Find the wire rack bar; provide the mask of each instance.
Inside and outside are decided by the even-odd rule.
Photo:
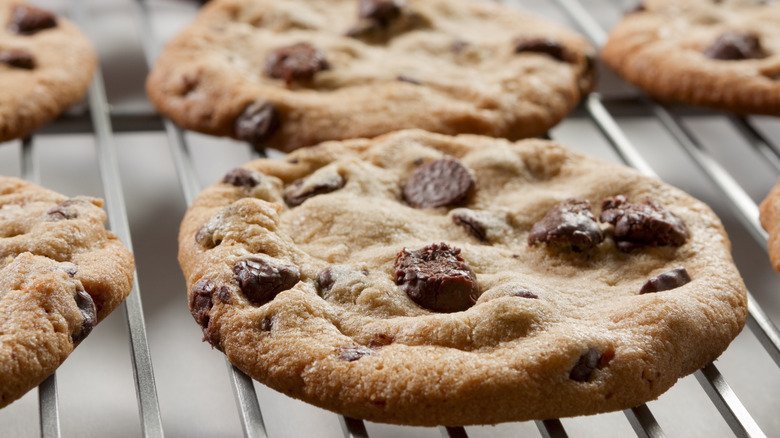
[[[751,124],[744,117],[730,116],[731,124],[741,133],[742,137],[746,138],[753,148],[762,155],[765,159],[776,171],[780,172],[780,151],[770,142]]]
[[[556,419],[551,419],[549,420],[536,420],[535,423],[539,431],[543,438],[567,438],[568,436],[560,420]]]
[[[95,133],[100,176],[106,200],[106,209],[111,229],[132,253],[132,242],[114,142],[103,77],[101,69],[97,68],[88,90],[88,101]],[[137,273],[133,272],[135,280],[131,291],[124,303],[129,330],[131,355],[139,407],[142,434],[146,437],[164,437],[160,411],[148,342]],[[89,30],[85,8],[82,2],[76,1],[71,3],[74,20],[82,29]]]
[[[665,435],[647,406],[643,404],[637,407],[625,410],[624,413],[639,438],[663,438]]]
[[[369,436],[367,430],[363,421],[358,419],[343,416],[339,415],[338,417],[345,438],[368,438]]]
[[[229,374],[245,437],[250,438],[267,438],[267,435],[262,415],[260,408],[251,378],[226,361],[229,370]]]
[[[59,411],[57,394],[56,373],[53,373],[45,380],[38,386],[39,399],[40,424],[41,438],[57,438],[61,437],[60,430]]]
[[[694,374],[701,385],[713,401],[721,414],[737,437],[765,437],[765,435],[736,396],[733,391],[719,372],[714,365],[710,364]]]

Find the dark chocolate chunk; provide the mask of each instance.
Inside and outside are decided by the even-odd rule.
[[[514,53],[536,53],[545,54],[557,60],[570,63],[575,61],[573,55],[569,52],[567,48],[558,42],[547,38],[520,38],[515,41]]]
[[[704,54],[709,58],[719,60],[736,60],[759,59],[765,58],[766,54],[762,47],[758,35],[748,32],[731,31],[721,35],[705,50]]]
[[[368,19],[377,23],[381,26],[386,27],[394,20],[400,17],[401,13],[401,2],[394,0],[360,0],[359,9],[359,17],[363,19]]]
[[[77,202],[73,199],[69,199],[59,203],[54,207],[48,210],[46,214],[46,219],[52,221],[63,220],[67,220],[74,219],[78,217],[78,209],[73,205]]]
[[[317,286],[320,291],[329,291],[332,287],[335,282],[332,274],[332,270],[329,266],[318,273],[316,278],[316,282]]]
[[[402,74],[398,75],[396,79],[401,82],[404,82],[409,83],[415,85],[421,85],[422,83],[421,81],[411,76]]]
[[[252,258],[239,261],[234,266],[234,274],[243,295],[252,303],[259,306],[271,301],[278,293],[292,288],[300,279],[300,272],[298,267],[274,262],[260,258]]]
[[[346,361],[351,362],[358,360],[365,356],[375,354],[374,350],[360,345],[355,345],[338,349],[338,353],[339,359]]]
[[[487,231],[484,224],[478,221],[477,218],[464,212],[459,212],[452,215],[452,222],[463,228],[471,235],[482,242],[487,242]]]
[[[617,246],[621,251],[628,252],[644,246],[682,246],[690,236],[690,232],[684,222],[678,217],[664,208],[654,200],[648,199],[641,203],[629,203],[625,197],[621,195],[605,199],[602,203],[602,212],[599,218],[600,222],[611,223],[614,227],[614,239]]]
[[[92,298],[83,288],[79,287],[74,295],[74,299],[82,315],[83,319],[81,325],[71,335],[72,343],[77,344],[84,340],[91,332],[97,323],[97,312],[95,304]]]
[[[36,65],[33,55],[29,51],[22,49],[12,49],[8,50],[4,50],[0,51],[0,63],[8,65],[15,68],[30,70],[34,69]]]
[[[372,349],[378,349],[392,344],[395,340],[393,336],[390,336],[383,333],[376,333],[368,343],[368,347]]]
[[[542,242],[553,248],[561,250],[568,249],[579,252],[593,248],[603,241],[603,234],[590,209],[590,201],[577,198],[572,198],[554,206],[543,218],[532,227],[528,237],[528,243],[531,245]]]
[[[307,81],[312,79],[316,73],[330,68],[322,52],[310,44],[305,42],[301,42],[290,46],[283,47],[271,52],[266,61],[266,72],[269,77],[280,79],[284,79],[289,85],[293,80],[302,81]]]
[[[306,179],[300,179],[295,181],[285,189],[284,199],[287,204],[292,207],[298,206],[308,199],[318,195],[330,193],[340,189],[345,185],[345,180],[339,173],[334,172],[320,175],[315,174]]]
[[[451,158],[444,158],[426,164],[415,170],[407,180],[403,190],[403,197],[407,203],[416,208],[426,208],[458,205],[466,201],[474,188],[475,182],[468,170],[458,160]]]
[[[406,249],[398,253],[394,267],[396,277],[395,281],[415,303],[426,309],[437,312],[448,313],[466,310],[476,303],[479,293],[476,275],[460,256],[460,249],[450,247],[445,243],[429,245],[417,251],[413,251]]]
[[[28,5],[16,5],[13,10],[9,27],[10,30],[18,34],[29,35],[34,34],[40,31],[57,26],[57,20],[55,15],[48,11]]]
[[[246,107],[242,114],[237,118],[234,127],[235,136],[240,139],[248,142],[257,147],[271,138],[279,128],[281,124],[281,120],[278,112],[276,108],[273,104],[265,102],[254,102]]]
[[[664,291],[671,290],[689,283],[691,279],[686,269],[684,268],[678,268],[668,271],[648,280],[641,288],[639,293],[641,294]]]
[[[569,379],[579,382],[588,382],[594,370],[600,367],[601,354],[597,349],[590,348],[587,352],[580,357],[578,361],[572,369],[569,375]]]
[[[189,303],[190,310],[193,317],[196,321],[204,330],[208,327],[210,320],[210,312],[213,306],[212,296],[217,290],[216,284],[211,280],[205,278],[201,278],[192,286]]]
[[[260,327],[262,331],[269,332],[272,330],[273,326],[273,318],[268,316],[265,316],[261,321]]]
[[[235,168],[226,174],[222,179],[222,183],[229,184],[238,187],[245,187],[250,188],[254,187],[260,183],[261,177],[259,173],[243,168]]]

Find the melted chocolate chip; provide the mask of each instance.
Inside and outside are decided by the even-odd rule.
[[[273,318],[268,316],[265,316],[261,321],[260,327],[262,331],[269,332],[272,330],[273,326]]]
[[[239,261],[234,266],[235,277],[244,296],[252,303],[259,306],[271,301],[278,293],[292,288],[300,279],[300,270],[295,266],[282,264],[259,258],[252,258]]]
[[[536,53],[545,54],[557,60],[564,62],[573,62],[574,60],[572,55],[561,43],[545,38],[532,38],[526,39],[520,38],[515,41],[514,53]]]
[[[529,290],[523,289],[512,291],[511,296],[520,298],[537,299],[538,299],[538,296]]]
[[[78,329],[71,334],[72,343],[77,344],[84,340],[91,332],[94,327],[97,323],[97,313],[95,304],[91,296],[81,288],[79,287],[74,295],[74,299],[82,315],[83,319],[81,324]]]
[[[671,290],[689,283],[691,279],[686,269],[684,268],[675,268],[677,269],[670,270],[648,280],[641,288],[639,293],[641,294],[657,292]]]
[[[560,250],[567,249],[577,252],[585,251],[594,247],[603,241],[603,234],[590,209],[590,202],[584,199],[572,198],[554,206],[543,218],[532,227],[528,237],[529,246],[543,241],[549,246]]]
[[[226,174],[222,179],[222,183],[229,184],[238,187],[243,187],[250,188],[254,187],[260,183],[261,177],[259,173],[243,168],[235,168]]]
[[[724,33],[717,38],[714,43],[707,48],[704,53],[708,58],[719,60],[736,60],[759,59],[765,58],[766,54],[762,47],[758,36],[752,33],[735,31]]]
[[[295,181],[285,189],[284,199],[287,204],[292,207],[298,206],[308,199],[318,195],[330,193],[340,189],[345,185],[345,181],[343,177],[335,172],[331,172],[320,175],[314,174],[307,179],[300,179]]]
[[[78,209],[74,207],[75,201],[71,199],[69,199],[59,203],[54,207],[47,211],[46,215],[46,219],[52,221],[63,220],[67,220],[74,219],[78,217]]]
[[[189,303],[190,310],[193,317],[196,321],[204,330],[208,327],[210,320],[210,312],[213,306],[212,296],[217,290],[216,284],[211,280],[205,278],[201,278],[192,286]]]
[[[460,256],[460,249],[450,247],[444,243],[429,245],[417,251],[405,249],[397,255],[394,267],[396,278],[396,282],[417,305],[432,311],[446,313],[461,311],[465,310],[475,304],[479,294],[476,275]]]
[[[316,73],[330,68],[322,52],[310,44],[305,42],[301,42],[290,46],[283,47],[271,52],[266,61],[266,72],[269,77],[280,79],[284,79],[286,83],[290,84],[293,80],[302,81],[307,81],[312,79]]]
[[[588,382],[594,370],[600,367],[599,366],[601,358],[601,353],[597,350],[592,348],[580,357],[578,361],[572,369],[569,375],[569,379],[579,382]]]
[[[359,9],[359,17],[363,19],[368,19],[377,23],[381,26],[386,27],[394,20],[400,17],[401,13],[401,2],[394,0],[360,0]]]
[[[602,203],[602,211],[599,220],[614,225],[614,239],[617,246],[621,251],[628,252],[644,246],[682,246],[689,237],[690,233],[684,222],[678,217],[664,208],[654,200],[648,199],[641,203],[629,203],[625,197],[621,195],[619,196],[605,199]]]
[[[338,349],[338,353],[339,359],[346,361],[351,362],[358,360],[365,356],[376,354],[372,349],[359,345],[355,345]]]
[[[426,208],[458,205],[466,201],[475,186],[475,182],[468,170],[458,160],[451,158],[444,158],[426,164],[415,170],[407,180],[403,190],[403,196],[406,202],[416,208]]]
[[[21,49],[12,49],[0,51],[0,63],[8,65],[15,68],[30,70],[34,69],[36,65],[33,55],[29,51]]]
[[[246,107],[242,114],[237,118],[234,127],[235,136],[240,139],[248,142],[256,147],[260,146],[275,134],[281,124],[281,120],[278,112],[276,108],[273,104],[265,102],[254,102]]]
[[[383,333],[376,333],[368,343],[368,347],[372,349],[378,349],[392,344],[395,340],[393,336],[390,336]]]
[[[401,82],[405,82],[408,83],[415,85],[421,85],[422,83],[421,81],[411,76],[410,76],[402,74],[398,75],[396,79]]]
[[[459,212],[452,215],[452,222],[465,229],[467,233],[471,235],[482,242],[487,242],[487,231],[485,225],[478,221],[477,218],[464,212]]]
[[[28,5],[16,5],[13,10],[9,28],[13,32],[18,34],[29,35],[34,34],[40,31],[57,26],[57,20],[55,15],[48,11]]]
[[[316,278],[316,282],[317,286],[320,291],[329,291],[332,287],[335,282],[332,274],[332,270],[329,266],[318,273]]]

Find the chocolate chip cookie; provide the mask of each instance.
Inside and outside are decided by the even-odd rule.
[[[369,139],[325,143],[290,153],[284,161],[256,160],[230,172],[198,196],[184,218],[179,235],[179,258],[187,283],[190,309],[206,340],[243,371],[276,390],[348,416],[383,422],[418,425],[486,424],[589,414],[627,408],[658,397],[680,378],[715,360],[742,328],[747,314],[745,286],[730,257],[730,242],[713,211],[687,194],[627,168],[590,159],[554,142],[532,139],[515,142],[473,135],[448,136],[411,129]]]
[[[612,31],[602,53],[604,61],[627,80],[663,101],[688,103],[732,112],[780,115],[780,29],[777,24],[780,20],[780,2],[763,0],[645,0],[640,6],[628,13]]]
[[[565,116],[594,85],[592,47],[573,32],[502,4],[464,0],[220,0],[207,3],[193,24],[170,42],[147,78],[147,93],[159,111],[186,129],[244,140],[259,148],[268,147],[289,151],[324,141],[374,136],[404,128],[420,128],[448,134],[471,133],[515,139],[542,135]]]
[[[0,0],[0,91],[0,142],[28,135],[41,125],[51,120],[68,107],[81,99],[86,91],[96,65],[96,56],[89,40],[71,22],[48,11],[19,0]]]
[[[100,199],[81,196],[70,198],[18,179],[0,176],[0,408],[9,404],[40,383],[56,369],[101,320],[120,304],[130,291],[133,279],[134,265],[133,257],[114,234],[104,228],[106,218]]]
[[[763,227],[769,233],[768,247],[770,259],[775,270],[780,272],[780,183],[778,183],[770,192],[762,202],[759,207],[760,216],[760,221]]]

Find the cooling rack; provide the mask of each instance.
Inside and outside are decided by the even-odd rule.
[[[56,10],[77,22],[97,46],[102,62],[85,102],[26,140],[0,145],[0,174],[20,176],[70,195],[87,194],[105,198],[110,227],[137,256],[136,283],[126,303],[100,325],[63,366],[37,389],[0,412],[0,436],[120,436],[373,437],[542,437],[780,436],[780,337],[776,325],[780,319],[780,277],[770,269],[766,252],[766,234],[758,223],[757,205],[780,175],[780,118],[742,117],[687,107],[667,107],[654,102],[602,69],[599,90],[591,95],[549,135],[578,150],[609,161],[622,162],[683,189],[711,205],[724,222],[734,247],[734,258],[750,290],[748,326],[719,360],[680,382],[658,400],[620,413],[565,419],[462,428],[416,428],[381,425],[335,415],[284,397],[256,383],[224,361],[223,356],[200,342],[200,331],[186,308],[184,283],[175,260],[177,226],[186,208],[202,188],[228,170],[260,155],[242,143],[185,132],[155,114],[142,94],[145,75],[166,41],[193,18],[198,2],[167,0],[41,1],[41,5]],[[506,0],[507,4],[534,11],[579,30],[597,46],[603,45],[608,30],[634,2],[613,0]],[[269,150],[270,158],[283,158],[283,154]]]

